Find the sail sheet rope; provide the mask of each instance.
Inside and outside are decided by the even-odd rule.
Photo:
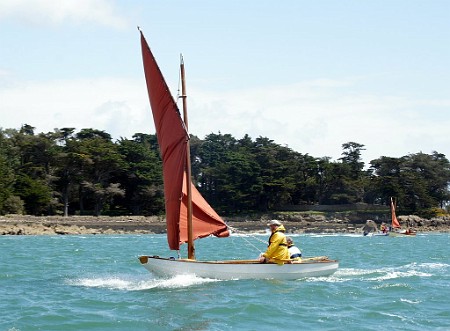
[[[253,248],[259,253],[261,253],[261,249],[254,245],[247,237],[250,237],[257,241],[258,241],[264,244],[265,245],[267,245],[267,241],[265,241],[253,235],[237,229],[228,225],[226,226],[233,232],[239,234],[246,235],[244,236],[240,236],[239,238],[243,239],[247,244]]]
[[[239,238],[243,239],[246,243],[260,253],[262,253],[260,248],[259,248],[249,241],[246,237],[250,237],[255,240],[259,242],[264,244],[265,246],[267,245],[267,241],[265,241],[253,235],[243,231],[241,231],[235,228],[228,225],[226,226],[233,232],[244,235],[246,236],[240,236]],[[301,247],[298,248],[302,251]]]

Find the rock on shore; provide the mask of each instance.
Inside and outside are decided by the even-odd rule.
[[[165,233],[165,223],[164,219],[157,217],[105,217],[83,216],[73,216],[69,217],[53,216],[41,217],[17,215],[9,215],[0,217],[0,235],[48,235],[91,234],[118,234],[133,233],[137,234],[142,233]]]
[[[148,217],[140,216],[120,217],[96,216],[72,216],[68,217],[56,216],[41,217],[18,215],[0,216],[0,235],[66,235],[89,234],[156,234],[165,233],[166,227],[164,218],[155,216]],[[274,215],[282,221],[289,233],[360,233],[366,220],[351,221],[347,219],[326,218],[322,215],[306,214],[294,216]],[[450,217],[441,217],[428,220],[413,215],[409,216],[398,216],[399,220],[402,225],[413,228],[419,232],[450,232]],[[264,232],[267,228],[268,215],[250,218],[243,217],[226,219],[227,223],[234,232]]]

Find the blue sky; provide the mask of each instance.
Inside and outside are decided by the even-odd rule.
[[[229,133],[239,139],[247,133],[254,139],[260,136],[268,137],[299,152],[317,157],[328,156],[335,160],[341,156],[342,144],[353,140],[366,146],[362,156],[365,162],[383,156],[399,157],[410,153],[438,151],[450,158],[450,65],[450,1],[380,0],[376,1],[294,0],[278,1],[256,0],[133,1],[83,0],[1,0],[0,8],[0,128],[18,128],[25,123],[36,127],[36,133],[66,127],[102,129],[116,137],[130,137],[136,132],[155,133],[146,92],[137,26],[141,27],[173,93],[177,94],[179,55],[183,53],[186,65],[190,132],[202,138],[209,133]]]

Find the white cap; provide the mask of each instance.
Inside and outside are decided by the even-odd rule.
[[[280,221],[276,220],[273,220],[269,221],[267,225],[269,226],[273,225],[277,225],[277,226],[281,225]]]

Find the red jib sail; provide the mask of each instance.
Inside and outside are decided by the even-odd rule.
[[[395,228],[401,228],[401,227],[397,219],[395,209],[394,202],[391,196],[391,209],[392,227]]]
[[[163,163],[163,171],[167,233],[169,247],[173,250],[178,250],[181,244],[187,242],[187,215],[186,174],[187,144],[189,136],[179,111],[153,55],[141,31],[141,44],[144,68],[149,98],[154,120],[158,142]],[[214,235],[220,237],[225,237],[229,235],[226,224],[201,195],[195,187],[191,184],[192,189],[193,239]]]

